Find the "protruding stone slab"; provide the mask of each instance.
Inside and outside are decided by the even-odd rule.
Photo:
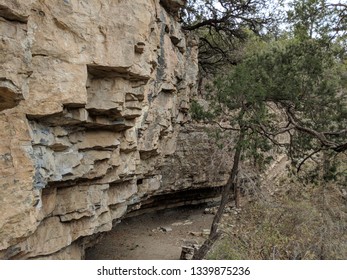
[[[176,12],[186,4],[188,2],[185,0],[160,0],[160,2],[163,6],[169,13]]]
[[[0,78],[0,111],[4,111],[3,110],[12,108],[18,105],[19,101],[24,99],[19,89],[9,80],[3,79]]]

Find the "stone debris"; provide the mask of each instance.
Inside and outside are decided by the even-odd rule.
[[[204,214],[208,214],[215,215],[217,213],[218,209],[218,207],[211,207],[209,208],[205,208],[204,213]]]
[[[200,237],[205,236],[210,234],[210,230],[208,229],[203,229],[203,230],[198,232],[194,231],[190,231],[189,234],[193,236]]]
[[[202,232],[196,232],[193,231],[189,232],[190,235],[200,237],[198,236],[202,236]]]
[[[171,232],[172,230],[172,228],[167,226],[163,226],[165,227],[160,227],[159,230],[163,232]]]
[[[180,256],[180,260],[192,260],[193,256],[194,256],[194,252],[200,248],[200,247],[196,241],[195,240],[192,242],[186,242],[182,247],[181,255]]]
[[[211,207],[209,208],[205,208],[204,213],[205,214],[210,214],[215,215],[217,213],[218,209],[218,207]],[[229,206],[230,207],[225,207],[224,212],[225,213],[233,213],[233,207]]]
[[[182,222],[178,222],[172,223],[172,226],[184,226],[193,224],[193,222],[189,220],[186,220]]]
[[[182,246],[182,252],[181,250],[180,260],[192,260],[193,256],[194,256],[195,248],[191,246]]]
[[[183,222],[176,222],[171,224],[173,226],[182,226],[183,224]]]

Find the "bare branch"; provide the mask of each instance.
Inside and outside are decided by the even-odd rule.
[[[290,121],[298,131],[301,131],[310,135],[319,140],[322,145],[339,153],[347,150],[347,142],[341,144],[328,140],[325,136],[330,134],[326,132],[322,133],[317,131],[310,128],[305,127],[299,124],[296,120],[296,118],[293,112],[291,107],[287,107],[287,114]],[[332,135],[335,135],[337,133],[332,132]]]
[[[190,26],[183,26],[182,28],[185,30],[190,31],[194,30],[207,26],[214,26],[214,27],[221,23],[225,22],[229,17],[227,14],[226,16],[219,18],[215,18],[209,19],[202,21]]]
[[[258,125],[264,133],[265,133],[270,136],[273,136],[274,137],[287,132],[294,129],[294,127],[289,125],[292,123],[289,122],[285,127],[281,128],[275,132],[271,132],[267,131],[265,127],[260,123],[258,123]]]
[[[339,136],[345,134],[347,134],[347,129],[343,130],[334,132],[322,132],[323,135],[332,136]]]
[[[287,110],[287,114],[291,123],[292,123],[297,130],[304,132],[313,136],[321,142],[321,144],[327,147],[333,147],[337,145],[337,144],[333,142],[328,140],[323,134],[312,129],[299,125],[297,121],[295,120],[296,118],[290,106]]]
[[[297,173],[299,173],[303,164],[309,159],[313,157],[312,156],[316,154],[322,150],[324,149],[321,146],[320,148],[314,151],[304,158],[301,162],[297,168]]]

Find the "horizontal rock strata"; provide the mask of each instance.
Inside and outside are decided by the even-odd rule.
[[[221,186],[226,178],[227,170],[220,167],[217,171],[210,163],[210,141],[202,128],[187,125],[190,119],[188,112],[190,96],[196,93],[197,65],[197,41],[182,31],[176,18],[178,9],[185,1],[136,0],[130,1],[77,1],[73,0],[55,1],[22,1],[0,0],[0,144],[0,259],[78,259],[83,257],[83,249],[98,233],[107,231],[130,210],[141,206],[141,202],[153,195],[173,192],[183,189]]]

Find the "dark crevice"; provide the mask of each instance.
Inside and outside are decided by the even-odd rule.
[[[48,182],[46,187],[44,188],[60,188],[73,187],[79,185],[97,185],[96,180],[101,179],[98,177],[94,178],[93,179],[93,180],[85,178],[80,178],[71,180],[61,181],[52,181]]]
[[[115,67],[96,65],[87,65],[87,69],[89,74],[91,75],[93,79],[100,79],[121,77],[127,80],[134,81],[143,81],[145,85],[146,84],[150,77],[148,76],[142,76],[138,74],[134,73],[130,71],[129,67]]]
[[[26,24],[28,21],[28,16],[24,16],[17,13],[6,6],[0,4],[0,17],[4,18],[4,19],[9,21],[16,22],[23,24]]]
[[[43,54],[37,53],[38,54],[33,53],[32,56],[32,57],[36,57],[40,56],[43,57],[47,57],[48,55],[47,54]]]
[[[175,208],[183,206],[190,206],[208,203],[212,203],[219,202],[222,188],[220,187],[204,187],[206,188],[187,189],[169,193],[155,195],[150,197],[146,200],[142,201],[139,209],[139,205],[129,205],[128,213],[126,217],[134,216],[158,210]]]
[[[20,100],[23,100],[23,96],[20,92],[20,90],[12,81],[5,78],[0,78],[0,111],[7,109],[13,108],[19,104]]]

